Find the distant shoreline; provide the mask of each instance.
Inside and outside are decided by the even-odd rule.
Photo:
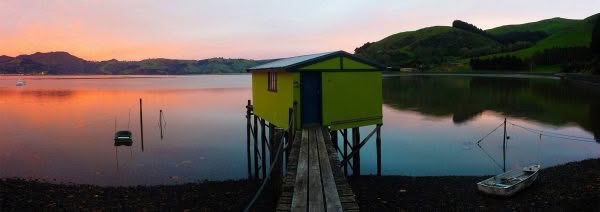
[[[0,80],[12,80],[15,78],[7,79],[3,79],[4,76],[11,77],[23,77],[29,80],[43,80],[52,79],[63,80],[86,79],[129,79],[152,78],[173,78],[183,76],[193,76],[216,75],[247,75],[250,73],[211,73],[209,74],[193,74],[171,75],[147,75],[121,74],[117,75],[109,74],[93,74],[61,75],[57,74],[51,75],[31,75],[9,74],[0,74]]]

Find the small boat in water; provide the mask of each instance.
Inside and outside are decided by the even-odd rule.
[[[115,137],[114,138],[115,144],[128,144],[132,143],[132,133],[129,131],[119,131],[115,133]]]
[[[482,192],[492,195],[505,196],[510,196],[525,188],[529,186],[534,182],[538,175],[540,169],[540,165],[532,165],[522,168],[523,169],[512,170],[501,174],[487,179],[477,183],[478,189]]]
[[[25,84],[25,82],[21,79],[20,79],[16,82],[16,86],[24,86]]]

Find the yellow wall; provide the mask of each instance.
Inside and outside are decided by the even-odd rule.
[[[362,70],[369,69],[376,69],[376,68],[367,64],[352,60],[352,59],[344,57],[343,60],[343,67],[345,70],[348,69],[358,69]]]
[[[381,72],[322,72],[322,79],[323,125],[330,126],[334,129],[339,129],[348,128],[378,124],[382,124],[382,89]]]
[[[310,65],[300,68],[300,70],[326,70],[324,69],[339,70],[340,68],[340,57],[336,57],[321,62]]]
[[[288,118],[289,110],[292,106],[294,94],[293,87],[294,74],[292,73],[281,72],[277,73],[277,91],[275,92],[268,91],[268,73],[264,72],[254,72],[252,75],[252,97],[254,108],[254,113],[260,117],[280,128],[287,129],[288,127]]]

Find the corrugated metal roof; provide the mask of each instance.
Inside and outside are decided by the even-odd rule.
[[[281,59],[271,62],[257,66],[250,68],[248,69],[250,70],[265,69],[270,69],[283,68],[300,63],[311,60],[331,54],[338,53],[336,52],[326,52],[324,53],[312,54],[287,58]]]

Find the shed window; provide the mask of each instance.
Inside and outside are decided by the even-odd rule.
[[[269,91],[276,92],[277,90],[277,73],[275,72],[268,72],[268,89]]]

